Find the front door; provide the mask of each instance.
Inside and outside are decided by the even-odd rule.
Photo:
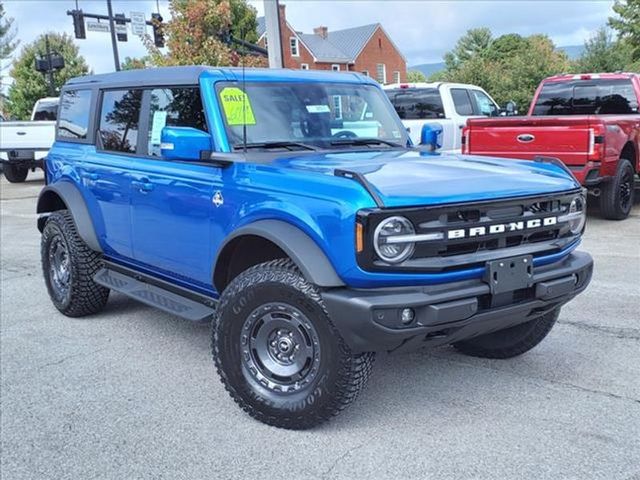
[[[145,126],[145,135],[142,155],[136,158],[131,167],[131,218],[134,261],[158,273],[204,289],[211,289],[212,279],[213,249],[211,239],[216,206],[213,201],[216,191],[222,190],[221,168],[206,164],[163,160],[160,153],[160,134],[164,126],[176,126],[191,127],[207,131],[207,126],[197,86],[151,89],[146,92],[145,101],[149,108],[144,109],[148,116],[143,122]]]

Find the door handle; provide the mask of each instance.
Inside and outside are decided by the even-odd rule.
[[[82,175],[83,177],[83,178],[94,181],[98,180],[99,176],[97,173],[91,172],[87,172]]]
[[[140,179],[132,181],[132,186],[137,189],[141,192],[144,193],[152,191],[154,188],[153,182],[152,184],[149,179],[145,178]]]

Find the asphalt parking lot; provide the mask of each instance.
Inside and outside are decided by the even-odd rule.
[[[209,326],[193,324],[113,294],[104,312],[90,318],[74,319],[61,316],[49,301],[41,276],[35,210],[36,197],[43,184],[41,174],[31,175],[24,185],[0,184],[0,247],[1,475],[3,479],[255,478],[480,479],[640,479],[640,203],[626,222],[608,222],[591,213],[582,249],[595,256],[595,275],[589,290],[565,307],[557,325],[543,344],[518,359],[495,361],[464,357],[448,347],[395,356],[379,356],[370,382],[362,397],[342,415],[314,431],[296,432],[275,429],[252,420],[235,406],[215,375],[209,348]]]

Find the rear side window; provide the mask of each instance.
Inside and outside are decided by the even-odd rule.
[[[147,149],[148,154],[154,156],[161,156],[160,149],[162,127],[169,126],[192,127],[204,131],[208,131],[206,121],[199,90],[197,87],[182,87],[178,88],[151,89],[149,116],[149,125]]]
[[[60,98],[59,116],[57,131],[57,137],[72,139],[86,139],[88,133],[92,94],[91,90],[65,90]]]
[[[57,119],[58,107],[58,102],[40,102],[36,107],[36,109],[33,113],[33,121],[54,121]]]
[[[396,111],[401,119],[423,119],[444,118],[444,111],[441,96],[438,90],[434,88],[419,88],[417,89],[395,89],[386,91]]]
[[[539,116],[544,115],[582,115],[605,114],[636,114],[639,110],[638,101],[631,80],[625,79],[610,80],[606,79],[594,79],[590,80],[579,80],[568,82],[547,82],[543,86],[534,108],[533,115]]]
[[[99,132],[103,150],[128,153],[136,153],[137,147],[139,123],[142,95],[142,90],[116,90],[103,92]]]
[[[473,106],[467,90],[465,89],[451,89],[451,94],[455,109],[458,114],[462,116],[470,116],[474,114]]]

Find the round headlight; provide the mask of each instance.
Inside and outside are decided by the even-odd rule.
[[[568,219],[568,223],[571,233],[576,234],[581,233],[585,224],[586,218],[586,210],[585,199],[581,196],[574,198],[571,202],[567,215]]]
[[[414,242],[405,240],[404,236],[416,234],[412,223],[406,217],[394,216],[383,220],[376,228],[374,234],[374,249],[380,259],[388,263],[399,263],[407,259],[413,254],[414,248]]]

